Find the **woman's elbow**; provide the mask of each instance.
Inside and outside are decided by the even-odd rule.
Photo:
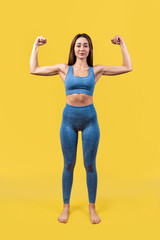
[[[133,68],[128,68],[127,72],[133,71]]]

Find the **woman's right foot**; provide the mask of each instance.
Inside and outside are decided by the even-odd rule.
[[[61,214],[58,218],[59,222],[64,223],[66,223],[68,219],[70,205],[68,204],[64,204],[64,206],[63,210]]]

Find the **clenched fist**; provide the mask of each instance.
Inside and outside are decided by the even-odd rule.
[[[120,45],[124,43],[124,42],[121,36],[120,35],[116,35],[112,40],[111,38],[111,42],[114,44],[119,44]]]
[[[34,44],[39,46],[43,45],[47,42],[46,38],[45,38],[41,36],[37,37],[37,38]]]

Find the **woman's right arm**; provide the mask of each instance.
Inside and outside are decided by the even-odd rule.
[[[50,66],[45,66],[39,67],[38,62],[38,47],[46,43],[47,42],[45,38],[41,37],[37,37],[37,38],[33,46],[33,47],[30,59],[30,72],[31,74],[47,76],[55,75],[59,74],[60,71],[62,67],[61,65],[63,64],[58,64]]]
[[[34,43],[30,59],[30,73],[33,74],[37,67],[38,68],[39,67],[38,62],[38,48],[39,46],[38,45]]]

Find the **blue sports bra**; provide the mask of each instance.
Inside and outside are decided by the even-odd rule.
[[[95,85],[95,77],[94,73],[93,68],[89,66],[89,72],[88,76],[82,77],[75,76],[73,73],[73,65],[69,66],[68,72],[67,72],[65,80],[65,87],[66,95],[77,93],[84,93],[93,96],[93,93]]]

